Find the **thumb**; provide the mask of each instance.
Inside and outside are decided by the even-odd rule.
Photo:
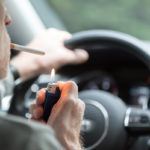
[[[69,81],[65,83],[63,82],[59,82],[57,83],[59,87],[61,92],[61,96],[60,99],[63,100],[73,100],[78,98],[78,88],[75,82],[71,81]]]

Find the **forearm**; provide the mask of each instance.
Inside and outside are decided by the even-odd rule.
[[[65,125],[58,126],[56,125],[54,126],[52,125],[53,130],[54,128],[55,134],[58,140],[66,149],[67,150],[82,150],[83,145],[82,142],[80,134],[80,129],[78,130],[74,129],[76,128],[71,128],[65,124]]]

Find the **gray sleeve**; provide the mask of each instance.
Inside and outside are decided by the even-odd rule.
[[[56,139],[53,133],[49,131],[49,133],[47,130],[47,133],[45,132],[38,134],[40,133],[35,133],[31,136],[29,141],[28,142],[27,146],[27,150],[64,150],[64,149]]]
[[[0,80],[0,100],[2,100],[2,98],[8,95],[12,95],[14,86],[14,79],[12,74],[9,69],[8,75],[4,80]]]
[[[30,121],[20,118],[12,116],[0,116],[0,147],[1,149],[10,150],[64,150],[64,149],[60,144],[55,137],[53,130],[49,127],[45,125],[31,121]]]

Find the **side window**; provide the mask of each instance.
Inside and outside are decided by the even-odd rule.
[[[50,6],[54,8],[57,14],[63,21],[65,25],[69,30],[71,32],[77,32],[81,30],[94,29],[110,29],[119,31],[127,33],[142,39],[145,40],[150,40],[150,0],[47,0],[50,5]]]

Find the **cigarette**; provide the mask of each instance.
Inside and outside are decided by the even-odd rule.
[[[15,49],[15,50],[27,52],[39,55],[45,55],[45,52],[43,51],[30,48],[20,45],[12,43],[11,42],[10,47],[11,49]]]

